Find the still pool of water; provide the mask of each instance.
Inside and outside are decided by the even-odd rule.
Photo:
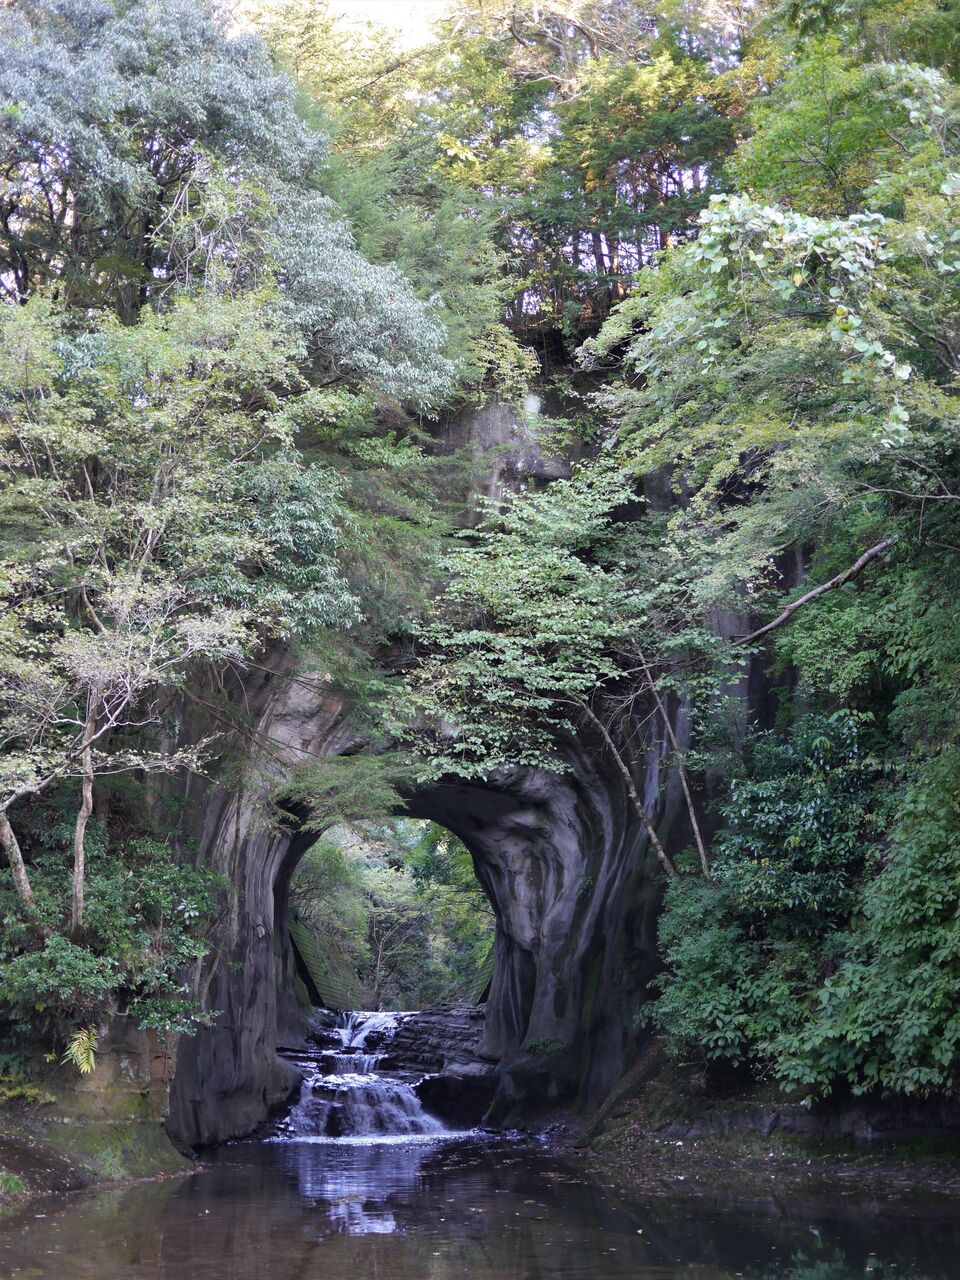
[[[812,1195],[732,1207],[704,1197],[623,1193],[594,1180],[572,1162],[517,1142],[463,1137],[355,1142],[244,1143],[221,1149],[204,1169],[183,1178],[34,1203],[27,1212],[0,1225],[0,1276],[65,1280],[598,1280],[945,1280],[960,1276],[960,1212],[922,1215],[895,1200],[854,1207]]]

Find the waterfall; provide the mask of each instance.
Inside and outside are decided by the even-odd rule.
[[[342,1015],[338,1025],[320,1030],[314,1035],[320,1046],[319,1052],[306,1056],[298,1054],[295,1060],[304,1074],[299,1099],[288,1115],[277,1125],[277,1136],[302,1140],[384,1140],[393,1137],[428,1136],[447,1132],[443,1123],[424,1112],[411,1080],[397,1070],[382,1069],[389,1043],[406,1015],[399,1013],[352,1012]]]
[[[389,1038],[393,1036],[403,1020],[410,1015],[396,1012],[354,1012],[345,1013],[345,1023],[337,1029],[344,1048],[363,1048],[372,1040]]]

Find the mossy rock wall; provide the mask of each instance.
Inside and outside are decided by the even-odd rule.
[[[175,1149],[165,1130],[169,1086],[173,1073],[175,1044],[163,1044],[153,1032],[140,1029],[129,1018],[120,1017],[100,1030],[95,1069],[83,1076],[70,1066],[51,1065],[38,1090],[46,1101],[10,1101],[0,1108],[0,1166],[22,1178],[29,1191],[64,1190],[98,1181],[116,1181],[188,1171],[193,1165]]]

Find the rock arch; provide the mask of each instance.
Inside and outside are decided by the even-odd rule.
[[[409,800],[410,816],[433,818],[465,841],[497,917],[496,965],[488,1003],[483,1051],[498,1063],[498,1086],[490,1118],[502,1122],[557,1105],[592,1105],[603,1098],[631,1058],[636,1034],[632,1026],[655,962],[655,923],[660,891],[656,864],[615,769],[582,742],[570,739],[564,747],[568,768],[562,775],[521,769],[476,786],[453,780],[424,790]],[[286,890],[295,866],[314,837],[296,828],[281,831],[264,818],[265,797],[299,760],[357,749],[343,700],[298,677],[292,657],[281,655],[243,683],[242,704],[255,728],[240,787],[228,790],[209,782],[184,796],[184,833],[193,836],[198,859],[222,872],[229,884],[228,904],[199,981],[205,1006],[214,1012],[214,1024],[180,1040],[167,1120],[168,1133],[181,1146],[201,1145],[248,1133],[291,1093],[298,1077],[274,1050],[303,1033],[303,1014],[292,995],[293,959],[286,932]],[[648,805],[666,830],[678,808],[672,783],[661,788],[659,747],[650,741],[643,785]],[[200,736],[205,726],[192,723],[183,731]]]

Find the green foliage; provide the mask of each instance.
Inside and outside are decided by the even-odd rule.
[[[713,884],[684,877],[670,886],[661,934],[667,965],[653,1018],[677,1053],[751,1066],[818,1095],[840,1088],[918,1093],[954,1088],[955,1033],[943,992],[953,987],[955,959],[936,912],[952,910],[954,821],[947,783],[958,740],[951,685],[955,671],[956,352],[952,338],[958,271],[954,172],[958,165],[957,89],[939,69],[868,57],[860,43],[829,38],[800,41],[777,88],[753,113],[754,134],[740,149],[729,172],[753,190],[713,200],[701,217],[698,240],[668,255],[584,352],[589,361],[624,357],[627,376],[598,399],[618,420],[621,458],[639,473],[669,468],[677,505],[665,524],[664,555],[691,557],[701,571],[687,607],[742,612],[743,597],[771,617],[785,602],[808,600],[774,642],[816,711],[841,699],[867,713],[802,719],[791,728],[745,739],[744,773],[732,776],[713,850]],[[831,581],[880,540],[892,552],[859,582],[809,598],[810,583]],[[807,580],[777,602],[786,551],[807,546]],[[916,947],[904,962],[903,918]],[[883,790],[868,785],[883,766],[888,782]]]
[[[69,1039],[61,1062],[73,1064],[81,1074],[91,1074],[95,1068],[96,1053],[98,1049],[98,1035],[96,1027],[92,1025],[84,1028],[78,1028]]]
[[[308,762],[297,769],[291,782],[284,784],[282,803],[303,810],[307,828],[321,834],[331,826],[359,821],[379,822],[386,820],[402,807],[402,789],[412,781],[412,764],[401,752],[387,752],[381,754],[336,756]]]
[[[525,1042],[523,1046],[524,1051],[539,1056],[551,1057],[559,1055],[565,1052],[566,1046],[556,1040],[546,1037]]]
[[[515,496],[505,509],[490,512],[488,522],[467,534],[445,563],[451,580],[439,600],[437,619],[421,631],[425,654],[399,697],[398,717],[412,706],[419,714],[410,728],[427,763],[427,777],[454,772],[466,777],[482,776],[499,767],[521,764],[555,767],[554,734],[572,726],[578,704],[618,672],[609,651],[615,636],[629,636],[642,613],[641,602],[617,560],[590,556],[595,544],[608,536],[610,513],[630,495],[619,476],[597,469],[580,472],[572,481],[557,482],[548,491]]]
[[[0,13],[0,145],[7,182],[0,245],[0,525],[0,833],[20,901],[4,929],[3,1012],[23,1035],[60,1040],[69,1021],[120,1008],[157,1030],[189,1031],[199,1016],[183,976],[204,951],[192,929],[210,911],[188,868],[170,869],[167,854],[141,879],[142,850],[104,841],[97,821],[110,777],[202,768],[211,742],[192,740],[170,706],[253,659],[268,641],[331,647],[367,614],[370,650],[399,625],[420,592],[442,517],[427,509],[434,476],[407,415],[434,411],[453,387],[446,332],[431,290],[417,294],[394,263],[369,261],[331,200],[318,192],[327,141],[298,115],[293,83],[277,72],[262,40],[235,33],[227,15],[208,5],[140,6],[79,0],[67,6],[38,0]],[[73,868],[30,826],[53,788],[63,802],[72,782],[78,797],[59,837],[74,844]],[[70,942],[65,939],[62,894],[72,880]],[[141,899],[131,905],[123,875],[138,877]],[[380,543],[376,557],[361,543],[373,530]]]
[[[911,59],[923,65],[942,69],[954,79],[960,78],[960,30],[956,0],[864,0],[790,0],[779,13],[806,38],[819,37],[829,33],[840,40],[844,47],[864,61],[871,59]]]
[[[493,940],[493,912],[476,878],[470,854],[456,838],[437,825],[405,818],[333,827],[304,856],[291,883],[290,898],[296,918],[307,925],[327,957],[335,957],[338,966],[354,973],[371,1007],[414,1008],[437,1001],[477,1000],[490,976]]]
[[[0,150],[9,180],[7,231],[0,239],[3,289],[14,301],[54,288],[70,305],[110,308],[130,323],[147,301],[158,306],[181,287],[244,292],[280,284],[275,307],[293,328],[322,380],[365,381],[390,398],[436,407],[450,383],[451,367],[439,351],[445,331],[432,306],[415,298],[404,276],[393,265],[375,266],[360,253],[336,208],[315,190],[327,142],[298,118],[291,81],[277,73],[261,40],[229,33],[229,17],[211,5],[180,0],[160,6],[74,0],[66,18],[53,0],[34,0],[0,14],[0,100],[15,109],[1,118]]]
[[[861,732],[853,716],[839,715],[800,720],[785,742],[768,733],[747,741],[744,772],[733,778],[721,812],[725,821],[713,849],[713,881],[686,874],[670,884],[658,934],[667,970],[656,982],[662,993],[650,1016],[677,1055],[700,1054],[705,1061],[772,1067],[782,1076],[782,1044],[808,1018],[819,976],[841,953],[844,928],[855,907],[855,894],[867,855],[866,811],[875,765],[864,749]]]
[[[459,839],[435,823],[407,821],[398,831],[401,856],[413,879],[418,896],[427,909],[430,923],[426,932],[429,962],[421,977],[421,1003],[463,1000],[476,1001],[481,997],[492,976],[495,933],[495,921],[493,909],[477,877],[472,855]]]
[[[960,872],[958,754],[946,752],[901,799],[894,820],[892,846],[863,895],[863,919],[857,923],[837,971],[826,979],[809,1019],[777,1045],[779,1075],[788,1083],[817,1092],[828,1092],[837,1080],[848,1081],[856,1094],[878,1089],[909,1095],[956,1090],[960,1065],[960,1023],[954,998],[960,976],[960,954],[956,926]]]
[[[783,916],[792,934],[819,933],[850,916],[857,875],[862,867],[871,777],[879,766],[864,747],[865,732],[855,716],[840,711],[829,717],[806,717],[793,726],[787,739],[771,733],[755,735],[745,743],[750,760],[745,774],[731,778],[727,797],[720,807],[723,823],[716,841],[715,877],[730,893],[732,903],[749,918]]]
[[[473,377],[475,399],[481,401],[493,395],[513,406],[520,406],[541,367],[536,356],[529,348],[521,346],[508,328],[501,324],[494,324],[477,336],[474,345],[474,350],[477,372]]]
[[[863,63],[844,55],[837,39],[810,42],[771,96],[756,104],[753,134],[738,151],[730,168],[738,184],[809,214],[848,216],[878,202],[902,169],[910,173],[920,164],[937,162],[944,131],[951,128],[950,85],[938,71],[902,62]]]
[[[0,1168],[0,1199],[22,1199],[28,1192],[25,1184],[19,1176]]]
[[[790,995],[789,982],[784,983],[784,971],[803,970],[803,961],[810,962],[809,954],[781,945],[763,965],[756,949],[747,946],[729,894],[696,876],[679,876],[668,888],[658,936],[667,972],[656,982],[662,993],[649,1014],[650,1021],[664,1033],[668,1050],[679,1058],[739,1065],[758,1056],[761,1046],[781,1029],[784,1020],[796,1015],[795,999],[783,1004],[783,995]]]
[[[262,4],[258,21],[331,133],[332,156],[323,183],[356,226],[362,250],[375,261],[398,262],[422,296],[443,299],[449,354],[457,365],[462,389],[470,396],[490,390],[514,398],[513,375],[526,370],[514,355],[504,382],[489,349],[505,344],[500,313],[523,342],[541,342],[547,365],[582,333],[593,331],[639,273],[674,236],[684,237],[717,180],[718,162],[732,144],[727,90],[713,49],[686,39],[691,15],[660,13],[657,31],[639,5],[524,3],[499,7],[463,0],[437,28],[435,41],[420,50],[400,50],[375,28],[347,32],[329,9],[298,0]]]
[[[3,11],[0,68],[0,98],[15,109],[3,118],[3,148],[15,234],[3,237],[3,286],[21,300],[58,278],[76,301],[138,310],[155,267],[162,280],[185,269],[175,256],[176,215],[188,193],[202,209],[211,179],[233,162],[239,177],[266,179],[309,172],[323,148],[295,119],[288,85],[276,74],[256,41],[227,39],[209,6],[177,2],[162,6],[133,6],[78,0],[67,8],[47,0],[33,0]],[[235,207],[221,226],[207,224],[200,250],[226,266],[236,229],[228,224],[241,212]],[[63,209],[73,207],[76,216],[64,219]],[[34,198],[38,189],[47,191],[49,199]]]
[[[42,951],[17,955],[5,961],[0,996],[5,1006],[23,1016],[35,1014],[47,1019],[52,1011],[64,1011],[73,1017],[86,1017],[106,1006],[118,982],[117,968],[111,957],[97,955],[59,935],[46,939]]]
[[[428,50],[405,55],[393,47],[387,34],[372,27],[348,30],[331,11],[304,0],[280,0],[255,15],[260,28],[303,90],[302,108],[308,116],[317,118],[331,139],[331,153],[319,181],[350,222],[362,254],[376,264],[395,264],[411,282],[419,299],[437,301],[445,333],[444,349],[456,375],[458,395],[480,396],[491,391],[515,399],[519,380],[530,375],[531,363],[499,320],[508,288],[503,276],[506,263],[495,244],[495,203],[458,185],[441,172],[435,124],[425,106],[425,90],[431,90]]]
[[[268,637],[289,636],[354,622],[357,606],[336,559],[341,512],[336,478],[324,467],[304,465],[278,407],[274,388],[294,378],[293,345],[260,308],[261,298],[183,299],[160,315],[147,311],[135,327],[104,317],[78,334],[72,316],[39,297],[0,315],[0,592],[6,608],[0,630],[0,703],[5,729],[0,774],[0,804],[16,826],[25,799],[64,779],[131,771],[166,772],[199,767],[205,745],[187,742],[163,749],[142,730],[161,724],[162,710],[204,664],[244,663]]]
[[[430,106],[440,148],[437,167],[447,180],[476,193],[495,192],[498,208],[497,244],[506,255],[511,277],[507,316],[517,333],[542,336],[547,359],[597,327],[654,256],[676,236],[684,237],[716,181],[718,162],[733,141],[717,90],[721,80],[706,50],[682,51],[679,33],[687,16],[653,26],[639,6],[524,4],[498,8],[464,0],[441,28],[437,52],[428,73],[445,88]]]
[[[23,1070],[9,1071],[3,1068],[2,1059],[8,1055],[0,1055],[0,1102],[23,1102],[29,1104],[52,1103],[56,1097],[48,1091],[30,1083]]]
[[[64,879],[73,824],[56,822],[65,812],[66,797],[55,798],[36,816],[36,833],[26,826],[25,852],[31,859],[37,914],[48,931],[39,942],[30,913],[26,913],[6,884],[0,892],[4,928],[0,943],[0,1035],[5,1043],[19,1042],[29,1049],[62,1045],[77,1029],[104,1021],[114,1012],[129,1013],[141,1024],[164,1032],[193,1030],[206,1018],[185,984],[191,970],[208,953],[210,929],[218,915],[218,878],[211,872],[188,865],[167,846],[148,836],[121,835],[120,812],[115,816],[117,848],[98,830],[91,847],[83,938],[73,941],[64,936]]]
[[[944,755],[887,808],[890,848],[868,841],[863,824],[870,765],[851,741],[852,724],[800,724],[786,749],[763,743],[747,781],[733,784],[715,864],[716,883],[685,876],[670,885],[659,931],[667,970],[657,983],[663,993],[650,1014],[675,1054],[769,1071],[785,1085],[818,1097],[844,1087],[856,1094],[880,1090],[907,1095],[954,1091],[960,1059],[960,1031],[954,998],[960,967],[955,925],[960,877],[956,751]]]

